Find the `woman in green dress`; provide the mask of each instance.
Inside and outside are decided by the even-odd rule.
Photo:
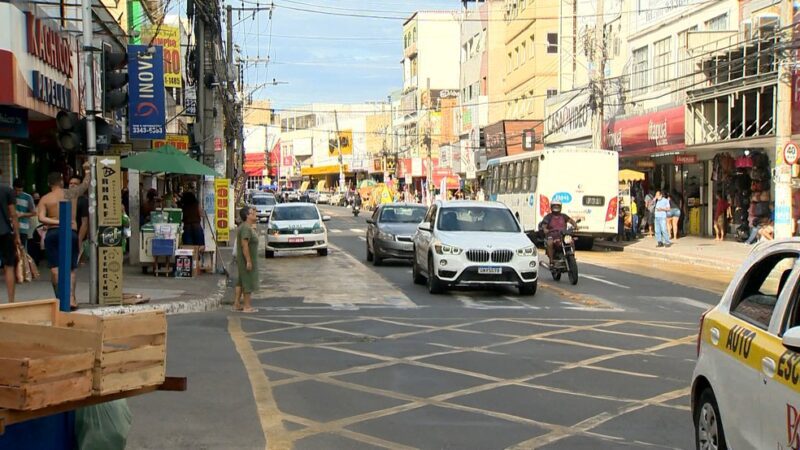
[[[236,257],[238,272],[238,277],[235,290],[234,310],[246,313],[252,313],[257,311],[251,305],[251,294],[258,289],[259,283],[257,261],[255,257],[258,250],[257,213],[255,209],[245,206],[238,212],[242,221],[237,230]],[[244,307],[240,306],[240,297],[243,297]]]

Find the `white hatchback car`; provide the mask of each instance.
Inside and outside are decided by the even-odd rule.
[[[427,282],[428,291],[436,295],[450,286],[510,285],[518,287],[522,295],[534,295],[537,289],[538,277],[538,254],[535,246],[525,234],[511,211],[503,203],[491,202],[457,201],[443,202],[439,201],[430,207],[424,220],[413,237],[414,255],[412,262],[412,274],[414,282],[420,284]]]
[[[783,241],[771,241],[756,247],[732,281],[719,304],[705,313],[701,319],[697,347],[698,357],[694,371],[691,398],[697,449],[800,449],[800,264],[800,238]]]
[[[273,258],[276,251],[316,251],[321,256],[326,256],[328,252],[328,241],[327,230],[323,222],[329,221],[330,217],[321,215],[316,205],[308,203],[283,203],[275,206],[269,219],[267,231],[267,237],[265,251],[265,258]]]

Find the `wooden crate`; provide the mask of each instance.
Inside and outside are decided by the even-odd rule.
[[[162,384],[165,378],[166,342],[166,315],[161,311],[151,311],[109,316],[96,316],[74,313],[66,313],[58,311],[56,300],[44,300],[10,305],[0,305],[0,321],[47,324],[56,329],[77,330],[92,333],[91,348],[95,353],[95,362],[93,370],[93,387],[95,395],[102,395]]]
[[[34,410],[89,397],[92,393],[93,376],[92,371],[95,360],[94,351],[87,347],[81,347],[92,334],[78,330],[61,330],[46,326],[25,324],[3,323],[0,327],[0,408],[20,410]]]

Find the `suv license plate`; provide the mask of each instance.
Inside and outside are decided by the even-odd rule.
[[[478,269],[478,273],[481,274],[502,274],[502,268],[500,267],[479,267]]]
[[[290,237],[289,239],[289,243],[300,243],[304,242],[304,238],[300,237]]]

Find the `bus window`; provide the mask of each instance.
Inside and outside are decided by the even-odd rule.
[[[522,192],[530,192],[531,165],[531,160],[527,160],[523,163],[522,186]]]
[[[514,192],[517,193],[521,192],[522,188],[522,162],[517,162],[514,164],[515,168],[515,173]]]
[[[500,175],[499,176],[500,182],[498,190],[498,194],[502,194],[506,193],[507,185],[508,180],[507,175],[508,164],[502,164],[499,171]]]
[[[533,158],[529,161],[531,165],[530,174],[530,187],[529,192],[537,192],[538,188],[538,176],[539,162],[537,158]]]
[[[490,168],[488,171],[488,174],[486,178],[486,189],[487,193],[491,195],[495,192],[493,190],[494,168]]]

